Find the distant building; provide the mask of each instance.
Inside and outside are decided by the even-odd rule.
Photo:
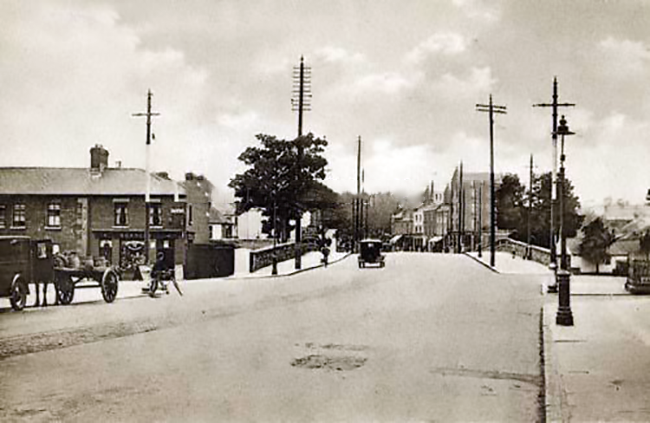
[[[35,238],[52,239],[56,249],[63,251],[75,251],[82,256],[104,257],[112,263],[126,266],[138,259],[144,253],[145,223],[145,200],[146,178],[150,178],[151,196],[149,215],[150,243],[150,260],[155,251],[163,251],[170,265],[184,263],[187,239],[185,191],[175,182],[162,175],[149,174],[141,169],[108,167],[108,151],[99,144],[90,149],[90,168],[8,167],[0,168],[0,235],[25,235]]]
[[[482,241],[484,245],[490,229],[490,174],[486,172],[477,173],[471,172],[462,172],[462,187],[460,182],[461,178],[460,169],[456,168],[445,191],[445,202],[449,208],[449,224],[445,244],[451,251],[460,249],[475,250]],[[495,175],[495,191],[501,181],[501,175]]]
[[[231,214],[233,216],[236,229],[236,234],[239,239],[260,239],[268,237],[263,232],[263,218],[261,210],[256,209],[252,209],[239,215]]]
[[[220,211],[213,207],[210,209],[209,226],[209,240],[212,241],[234,239],[236,234],[235,230],[236,228],[231,216],[225,216]]]
[[[202,175],[199,175],[189,172],[185,174],[185,179],[181,184],[186,193],[187,209],[187,230],[193,234],[191,241],[198,244],[205,244],[209,242],[210,238],[210,225],[209,221],[212,207],[212,194],[214,190],[214,185],[206,178]]]

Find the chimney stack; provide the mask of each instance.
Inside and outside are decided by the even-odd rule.
[[[90,149],[91,159],[91,166],[90,164],[91,173],[96,173],[101,174],[106,167],[108,167],[108,159],[109,153],[101,144],[97,144]]]

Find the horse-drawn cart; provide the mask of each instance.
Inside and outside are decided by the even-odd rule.
[[[88,262],[81,264],[77,261],[68,259],[67,260],[62,256],[55,256],[54,261],[54,281],[59,302],[64,305],[70,304],[74,297],[75,288],[91,288],[100,287],[103,299],[108,303],[113,302],[117,296],[119,281],[119,273],[116,268],[109,266],[105,262],[101,263]],[[81,282],[91,282],[90,284]]]
[[[34,305],[47,305],[47,284],[54,283],[58,303],[66,305],[71,303],[74,296],[75,286],[81,282],[91,282],[90,284],[82,283],[77,287],[100,287],[104,300],[109,303],[115,300],[118,291],[119,273],[117,269],[108,265],[105,260],[88,260],[84,263],[77,259],[73,260],[68,256],[60,254],[53,254],[53,248],[52,241],[48,239],[33,239],[27,236],[0,236],[0,297],[9,298],[12,308],[20,312],[27,304],[27,297],[30,292],[29,285],[33,284],[35,288],[36,300]],[[43,300],[41,304],[39,298],[40,290],[43,294]]]

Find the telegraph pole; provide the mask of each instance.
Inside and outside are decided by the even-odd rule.
[[[366,200],[366,169],[361,169],[361,222],[361,239],[368,238],[368,207],[370,204]]]
[[[529,183],[528,209],[527,212],[527,246],[526,259],[529,260],[532,258],[531,241],[531,224],[532,202],[532,191],[534,174],[533,173],[533,156],[531,153],[530,158]]]
[[[356,210],[357,210],[355,218],[355,224],[354,239],[355,243],[354,248],[355,252],[357,247],[356,244],[359,239],[360,233],[361,211],[361,204],[360,200],[361,186],[361,136],[359,136],[358,139],[357,165],[357,190],[356,201],[355,199],[357,205]]]
[[[151,90],[148,90],[147,99],[147,112],[143,113],[133,113],[132,116],[137,117],[146,116],[146,145],[145,149],[146,171],[145,212],[144,250],[146,263],[150,262],[149,256],[150,244],[150,227],[149,216],[151,188],[150,163],[150,147],[152,135],[151,128],[151,116],[160,116],[160,113],[152,112],[152,94]]]
[[[494,163],[494,113],[506,114],[506,107],[494,105],[492,99],[492,95],[489,96],[489,105],[477,104],[476,107],[478,112],[487,112],[489,115],[490,139],[490,251],[491,255],[490,260],[490,264],[493,268],[495,265],[495,231],[496,221],[495,216],[496,212],[495,199],[495,186]]]
[[[303,153],[303,148],[300,138],[302,137],[303,111],[310,111],[311,87],[311,68],[304,66],[304,59],[301,55],[300,64],[298,67],[294,67],[293,74],[294,84],[292,100],[292,110],[298,112],[298,159],[296,165],[300,169]],[[296,203],[297,214],[295,232],[296,230],[295,241],[295,269],[301,269],[301,223],[302,211],[300,205]]]
[[[463,165],[462,160],[460,164],[459,175],[459,182],[458,215],[458,226],[457,249],[457,253],[462,253],[462,238],[464,214],[463,205],[463,197],[464,193],[463,184]]]
[[[478,194],[478,226],[479,236],[478,253],[478,257],[481,258],[482,256],[482,185],[483,187],[482,181],[479,185]]]
[[[554,77],[553,84],[553,88],[552,103],[546,103],[534,104],[533,107],[552,107],[552,133],[553,155],[553,161],[551,187],[551,200],[550,223],[550,240],[551,262],[549,266],[555,273],[557,270],[557,258],[554,223],[554,210],[557,200],[557,189],[556,185],[557,181],[557,139],[558,107],[572,107],[576,105],[572,103],[558,103],[558,88],[557,77]],[[557,292],[557,281],[555,287],[549,287],[549,292]]]

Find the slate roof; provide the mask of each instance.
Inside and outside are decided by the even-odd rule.
[[[136,195],[144,195],[146,190],[146,171],[142,169],[130,168],[105,168],[101,174],[93,174],[89,168],[58,168],[36,167],[0,167],[0,195],[117,195],[121,196]],[[185,195],[185,191],[177,182],[151,173],[151,195]]]
[[[635,239],[620,239],[616,241],[609,247],[608,252],[611,256],[626,256],[630,254],[634,255],[640,252],[639,238]],[[574,237],[576,238],[567,239],[567,247],[572,255],[579,256],[579,247],[582,237]]]
[[[223,217],[222,213],[214,207],[211,207],[209,213],[209,223],[221,224],[225,224],[230,223],[227,219]]]

